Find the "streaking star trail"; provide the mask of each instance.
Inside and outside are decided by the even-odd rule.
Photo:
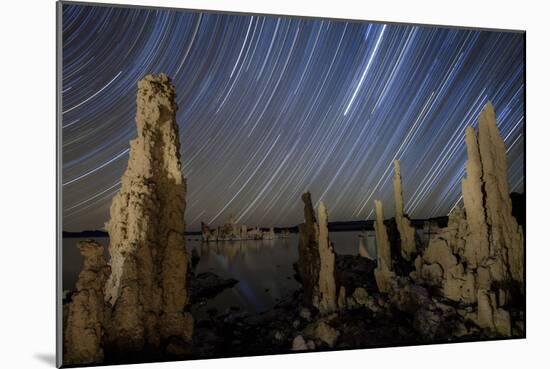
[[[101,229],[108,219],[111,200],[120,187],[120,178],[128,163],[129,141],[136,136],[134,117],[137,81],[149,73],[167,73],[176,85],[183,171],[188,183],[186,216],[188,230],[198,230],[201,221],[220,224],[232,213],[239,222],[252,226],[288,226],[302,222],[301,193],[310,190],[314,201],[325,201],[331,221],[373,219],[375,198],[383,201],[387,218],[393,215],[392,160],[400,159],[406,212],[414,219],[445,215],[462,200],[460,184],[466,159],[464,128],[473,123],[487,101],[491,101],[496,109],[498,125],[507,147],[510,191],[524,192],[525,59],[524,33],[275,16],[223,14],[205,12],[63,4],[62,148],[63,162],[63,230]]]

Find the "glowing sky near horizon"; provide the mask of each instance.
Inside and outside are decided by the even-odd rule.
[[[315,203],[323,199],[328,208],[330,221],[372,219],[375,198],[383,201],[386,216],[393,216],[392,160],[400,159],[406,210],[414,219],[446,214],[460,199],[466,154],[463,132],[467,124],[476,124],[476,117],[488,100],[496,107],[498,125],[508,149],[510,191],[524,192],[524,35],[520,33],[273,16],[241,15],[64,4],[63,9],[63,81],[62,85],[63,225],[64,230],[100,229],[108,219],[111,200],[120,187],[120,178],[128,163],[129,141],[137,135],[134,123],[136,84],[145,74],[166,72],[176,85],[183,168],[188,184],[186,217],[187,229],[197,230],[201,220],[217,226],[234,213],[238,221],[247,225],[274,226],[294,225],[303,221],[301,193],[310,190]]]

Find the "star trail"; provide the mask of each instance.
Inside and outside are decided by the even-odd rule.
[[[183,171],[188,183],[186,221],[188,230],[198,230],[201,221],[218,225],[234,214],[238,222],[253,226],[290,226],[302,222],[301,194],[309,189],[315,202],[322,200],[328,207],[330,221],[373,219],[373,199],[382,199],[387,217],[393,216],[392,160],[400,159],[406,210],[413,219],[444,215],[461,202],[461,180],[466,159],[464,131],[467,124],[476,124],[476,117],[488,100],[496,109],[498,125],[507,147],[510,191],[524,192],[524,71],[524,33],[290,17],[64,4],[62,18],[62,159],[63,229],[70,230],[100,229],[109,218],[109,207],[127,164],[130,140],[136,136],[134,117],[137,81],[148,73],[167,73],[176,85]]]

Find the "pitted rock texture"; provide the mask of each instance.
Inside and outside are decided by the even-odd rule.
[[[384,224],[384,215],[381,201],[375,200],[376,221],[374,226],[375,230],[377,250],[377,266],[374,273],[379,292],[387,293],[390,292],[392,279],[395,277],[392,266],[391,249],[386,227]]]
[[[311,199],[311,193],[307,192],[302,195],[302,200],[304,203],[304,223],[299,225],[299,258],[297,267],[304,291],[304,304],[313,306],[314,296],[318,296],[318,278],[320,271],[320,259],[318,241],[318,227]]]
[[[328,212],[323,202],[320,202],[318,209],[318,242],[320,261],[319,282],[319,294],[318,303],[314,300],[314,305],[322,312],[328,312],[337,310],[338,306],[335,276],[335,255],[332,243],[329,238],[328,227]],[[340,289],[340,302],[345,301],[345,289]]]
[[[106,301],[111,307],[111,317],[107,332],[108,343],[114,352],[123,353],[136,352],[146,349],[158,349],[162,343],[174,348],[174,343],[166,341],[190,342],[192,333],[192,316],[184,311],[187,300],[186,285],[187,257],[184,245],[184,220],[186,185],[181,169],[179,136],[176,115],[175,89],[170,80],[165,74],[147,76],[138,82],[136,123],[138,136],[131,143],[128,166],[121,180],[121,189],[113,199],[110,211],[111,218],[107,225],[110,241],[109,248],[112,272],[105,289]]]
[[[504,274],[503,279],[511,278],[516,281],[523,282],[524,276],[523,264],[524,256],[523,231],[512,214],[512,203],[509,193],[507,173],[506,150],[504,142],[497,127],[495,113],[492,105],[488,102],[478,118],[478,141],[482,167],[485,214],[488,226],[490,243],[489,256],[501,261]],[[498,271],[491,267],[491,271],[494,275],[495,279],[499,279]],[[467,207],[465,211],[469,214]]]
[[[329,238],[328,229],[328,212],[323,202],[321,202],[318,209],[318,220],[316,219],[312,205],[310,192],[305,192],[302,197],[304,204],[304,214],[305,222],[299,226],[299,251],[298,270],[304,289],[304,302],[308,305],[316,306],[323,314],[338,309],[338,294],[344,294],[340,297],[340,301],[345,301],[345,290],[338,289],[336,285],[335,274],[335,255],[332,243]]]
[[[69,312],[64,337],[64,354],[63,361],[65,365],[76,365],[100,363],[104,360],[104,352],[103,348],[104,336],[105,309],[103,287],[111,271],[104,257],[104,247],[96,241],[87,240],[78,242],[79,250],[85,260],[76,285],[76,291],[72,296],[72,300],[68,307]]]
[[[524,254],[523,231],[512,214],[512,205],[508,190],[505,146],[496,124],[495,111],[489,102],[478,117],[478,132],[471,126],[467,127],[465,136],[468,156],[466,167],[466,176],[462,181],[462,191],[464,202],[464,209],[456,207],[449,216],[448,226],[431,235],[425,251],[415,261],[414,278],[424,284],[439,287],[443,296],[454,301],[469,304],[477,304],[477,315],[472,318],[479,327],[493,334],[504,336],[511,336],[511,320],[507,307],[511,302],[513,284],[523,286],[524,267],[523,262]]]

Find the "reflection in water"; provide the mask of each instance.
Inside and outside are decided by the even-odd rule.
[[[186,236],[186,246],[190,254],[192,249],[196,249],[201,258],[194,273],[211,272],[225,278],[233,278],[239,281],[233,288],[226,289],[203,306],[197,307],[194,313],[205,314],[207,310],[214,309],[221,313],[228,311],[232,307],[250,313],[268,310],[281,299],[291,294],[301,286],[294,278],[293,264],[298,260],[298,234],[291,234],[289,238],[282,239],[233,241],[202,243],[199,236]],[[73,289],[82,265],[82,259],[76,246],[80,238],[64,238],[63,243],[63,289]],[[360,231],[350,232],[330,232],[330,238],[335,246],[335,253],[357,255]],[[362,232],[365,239],[368,255],[376,256],[374,232]],[[109,238],[100,238],[96,240],[102,243],[107,250]]]
[[[209,271],[226,278],[233,278],[239,281],[233,288],[225,290],[213,299],[208,302],[204,309],[216,309],[223,312],[231,307],[237,307],[241,310],[251,312],[265,311],[273,306],[278,300],[299,288],[299,284],[293,279],[294,272],[292,264],[297,261],[298,255],[297,249],[298,243],[298,235],[292,235],[286,239],[261,240],[230,241],[207,243],[202,243],[198,240],[188,239],[187,244],[188,249],[196,248],[201,258],[196,269],[196,273]]]

